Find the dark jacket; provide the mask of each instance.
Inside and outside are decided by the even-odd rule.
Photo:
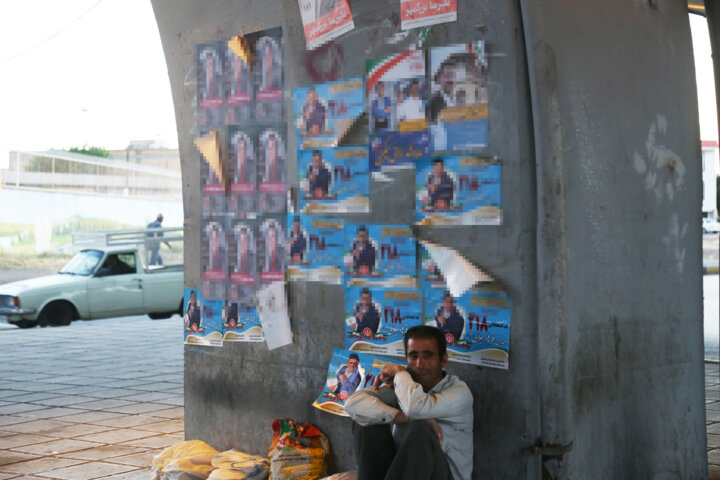
[[[441,325],[439,321],[438,322],[436,317],[443,316],[443,308],[442,306],[437,309],[435,316],[436,318],[437,328],[444,334],[448,333],[452,334],[456,341],[461,337],[464,325],[464,319],[458,312],[457,308],[452,309],[449,316],[446,320],[444,325]]]

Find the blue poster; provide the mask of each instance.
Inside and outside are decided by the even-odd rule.
[[[433,147],[433,151],[448,151],[484,148],[488,146],[488,65],[484,41],[476,41],[467,43],[430,48],[430,76],[432,83],[428,111]]]
[[[256,306],[249,304],[225,301],[222,316],[222,320],[223,342],[263,342],[264,338]]]
[[[429,138],[428,132],[424,131],[416,132],[404,132],[401,134],[397,132],[379,132],[370,136],[370,143],[369,158],[371,171],[379,171],[383,169],[402,168],[412,168],[415,161],[426,158],[430,155]]]
[[[343,254],[344,272],[346,284],[350,286],[380,286],[388,288],[417,288],[416,261],[416,242],[411,228],[406,225],[377,225],[345,224],[345,245]]]
[[[399,289],[386,289],[374,287],[345,287],[345,320],[346,348],[349,350],[367,353],[405,357],[403,340],[406,331],[411,327],[421,324],[421,308],[420,293],[418,289],[403,290]]]
[[[496,160],[474,155],[455,156],[439,157],[418,162],[416,169],[416,223],[423,225],[499,225],[502,220],[501,193],[501,166]]]
[[[194,288],[184,290],[184,343],[192,345],[201,345],[219,347],[223,346],[222,323],[222,308],[223,302],[220,300],[205,300],[200,289]]]
[[[288,235],[289,255],[287,271],[287,277],[289,281],[300,280],[315,281],[338,285],[342,284],[342,257],[344,245],[344,223],[343,219],[315,217],[300,215],[291,215],[287,221],[290,226]]]
[[[296,88],[294,92],[294,121],[298,143],[298,149],[315,149],[325,147],[335,147],[364,110],[363,79],[358,77],[345,80]]]
[[[369,187],[368,152],[366,147],[343,147],[339,148],[327,148],[298,151],[299,210],[303,213],[319,214],[328,212],[341,213],[369,213]]]
[[[353,352],[336,348],[330,362],[324,387],[322,392],[312,405],[317,408],[326,412],[342,416],[348,416],[344,409],[344,403],[351,394],[358,390],[372,387],[376,375],[381,371],[383,366],[391,363],[404,364],[400,362],[363,353]]]

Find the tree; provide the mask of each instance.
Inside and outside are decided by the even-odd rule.
[[[73,147],[68,150],[70,152],[84,154],[99,157],[105,158],[109,158],[110,154],[107,150],[102,147],[85,145],[81,147]]]

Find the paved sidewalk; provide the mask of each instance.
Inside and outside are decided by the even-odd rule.
[[[4,328],[0,330],[0,480],[19,479],[87,480],[101,478],[108,480],[148,480],[152,457],[164,448],[184,439],[183,382],[183,352],[181,319],[176,315],[167,320],[153,321],[145,316],[75,323],[68,327],[28,329]]]

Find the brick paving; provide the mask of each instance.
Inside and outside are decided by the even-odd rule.
[[[65,480],[148,480],[152,457],[164,448],[184,439],[182,323],[178,315],[166,320],[154,321],[145,316],[74,323],[70,327],[23,329],[3,325],[0,331],[0,480],[20,479]]]

